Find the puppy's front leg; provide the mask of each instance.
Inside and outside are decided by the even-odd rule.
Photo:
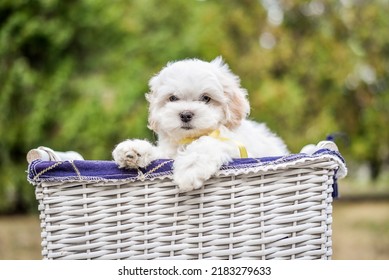
[[[184,151],[180,152],[176,158],[173,166],[174,170],[173,178],[180,190],[180,192],[191,191],[191,190],[201,188],[206,180],[218,171],[223,164],[231,161],[232,157],[236,155],[236,148],[232,147],[229,143],[223,142],[208,136],[203,136],[186,147]]]
[[[154,160],[158,158],[157,148],[148,141],[144,140],[133,139],[135,140],[126,140],[118,144],[113,151],[112,154],[114,161],[118,164],[119,168],[135,168],[139,167],[143,168],[150,164]]]

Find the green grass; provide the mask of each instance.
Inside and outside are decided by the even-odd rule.
[[[348,259],[355,260],[360,259],[364,260],[369,259],[389,259],[389,201],[378,201],[362,202],[364,201],[348,202],[340,200],[334,203],[333,218],[333,259]]]
[[[0,259],[19,260],[26,260],[41,259],[40,230],[40,222],[38,216],[34,215],[28,216],[6,216],[0,217]]]
[[[389,260],[389,200],[384,201],[352,202],[339,200],[334,202],[333,206],[333,259],[367,260],[368,259],[384,259]],[[28,260],[41,259],[40,232],[40,222],[38,216],[4,216],[0,218],[0,259],[9,259],[13,260],[24,259]]]

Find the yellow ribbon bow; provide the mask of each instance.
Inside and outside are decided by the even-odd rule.
[[[247,150],[246,149],[244,145],[240,142],[233,139],[228,138],[220,136],[220,130],[218,129],[208,134],[208,136],[221,141],[226,142],[230,141],[234,143],[238,146],[241,158],[247,158],[248,156]],[[180,144],[185,145],[189,144],[198,139],[200,137],[186,137],[188,138],[184,138],[179,141]]]

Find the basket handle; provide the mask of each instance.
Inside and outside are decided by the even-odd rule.
[[[30,150],[27,154],[27,162],[30,163],[35,160],[39,159],[45,161],[56,161],[75,160],[84,160],[84,158],[78,153],[73,151],[69,151],[65,152],[55,151],[50,148],[42,146],[38,147],[38,148]]]

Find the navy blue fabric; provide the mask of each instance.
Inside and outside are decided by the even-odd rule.
[[[141,169],[119,169],[114,161],[77,160],[73,161],[46,161],[36,160],[29,165],[28,172],[28,179],[30,182],[53,181],[96,180],[96,181],[123,180],[137,180],[141,174],[145,178],[153,178],[172,174],[173,160],[160,159],[151,163],[147,168]],[[312,155],[302,154],[291,154],[286,156],[280,157],[246,158],[235,159],[231,162],[221,167],[221,170],[234,170],[242,168],[250,168],[268,165],[279,165],[301,159],[319,157],[323,155],[330,155],[340,159],[344,164],[344,160],[339,153],[331,150],[324,149],[318,151]]]

